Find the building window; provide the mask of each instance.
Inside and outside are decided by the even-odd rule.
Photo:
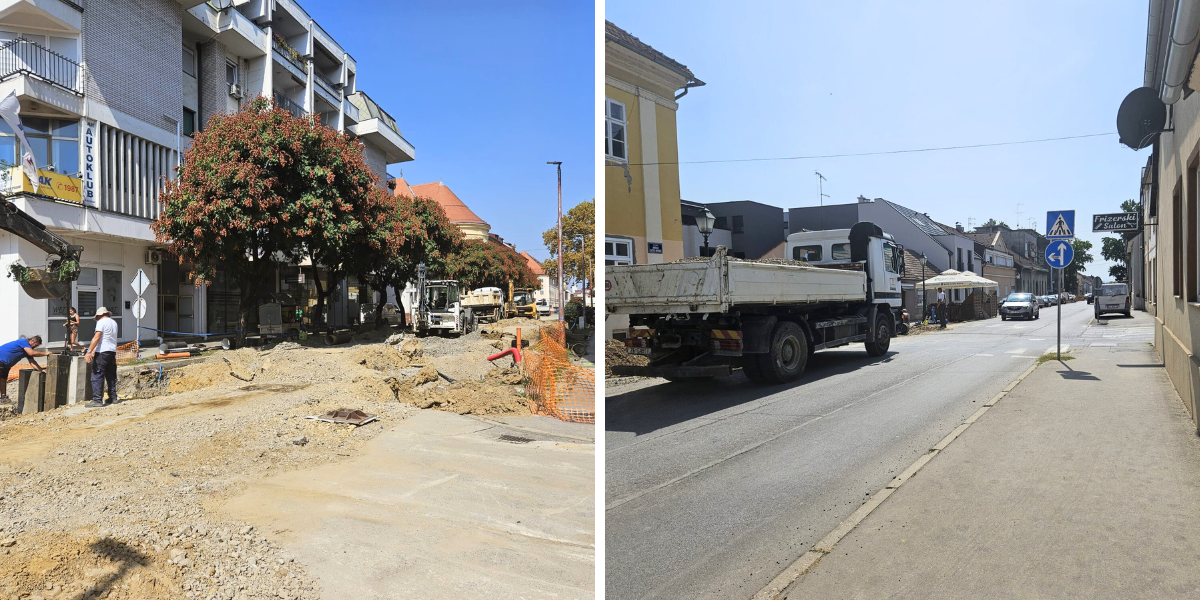
[[[230,85],[234,85],[238,83],[238,69],[236,63],[226,60],[226,82]]]
[[[797,246],[793,248],[792,256],[793,260],[809,262],[817,262],[821,260],[822,256],[822,247],[819,245],[809,245],[807,246]]]
[[[739,215],[734,215],[736,216],[732,216],[732,233],[743,233],[744,221],[743,216]]]
[[[80,149],[78,121],[59,120],[34,117],[25,117],[22,121],[37,167],[59,173],[75,177],[79,176],[79,155]],[[15,136],[8,124],[0,121],[0,162],[19,166],[18,145]]]
[[[718,229],[728,230],[729,229],[727,217],[723,216],[719,216],[715,218],[713,228]]]
[[[607,157],[628,161],[626,131],[626,112],[624,103],[606,98],[606,109],[605,153]]]
[[[1172,227],[1172,243],[1173,265],[1172,292],[1174,296],[1178,297],[1182,296],[1183,284],[1183,212],[1181,187],[1183,181],[1177,181],[1173,194]]]
[[[605,265],[626,265],[633,264],[632,240],[621,238],[605,238]]]
[[[181,124],[181,131],[182,135],[192,136],[197,128],[195,127],[196,121],[196,112],[187,108],[183,108],[183,118]]]
[[[192,77],[196,77],[195,68],[195,57],[194,52],[185,46],[182,50],[182,69],[183,73]]]

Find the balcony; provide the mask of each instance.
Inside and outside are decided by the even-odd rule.
[[[313,76],[313,80],[315,85],[314,89],[327,101],[335,107],[339,105],[341,100],[340,95],[331,83],[323,77],[317,74],[314,69]]]
[[[0,98],[14,92],[27,110],[31,106],[29,102],[34,101],[47,108],[53,107],[62,111],[61,116],[78,116],[84,113],[84,94],[81,81],[82,69],[78,63],[26,39],[18,38],[0,46]]]
[[[306,80],[307,76],[307,67],[301,53],[289,45],[277,34],[272,42],[274,57],[276,61],[287,69],[293,77],[300,81]]]
[[[264,56],[268,49],[268,41],[266,33],[246,17],[236,10],[229,9],[219,12],[214,9],[207,3],[189,9],[187,12],[198,20],[211,31],[214,38],[238,55],[248,57]]]
[[[289,98],[285,95],[277,91],[275,91],[273,95],[274,101],[276,106],[293,113],[296,117],[301,118],[305,116],[305,112],[302,106]]]
[[[79,79],[81,68],[79,64],[34,42],[22,38],[18,38],[0,46],[0,82],[7,81],[15,77],[30,76],[80,96],[83,94]]]
[[[415,148],[402,137],[393,118],[361,91],[346,97],[347,104],[352,104],[358,109],[359,123],[346,126],[346,130],[370,143],[384,152],[388,164],[410,161],[415,158]]]

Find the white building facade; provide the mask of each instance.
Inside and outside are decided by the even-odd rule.
[[[234,0],[231,7],[218,12],[211,4],[187,0],[0,0],[0,99],[14,91],[41,176],[38,194],[14,169],[4,169],[14,204],[69,241],[83,246],[82,271],[66,301],[28,298],[14,280],[0,277],[0,341],[41,334],[54,348],[64,340],[66,307],[75,306],[83,317],[79,339],[90,338],[96,307],[108,306],[119,325],[121,342],[134,339],[132,279],[139,268],[151,279],[142,326],[185,333],[226,331],[237,306],[237,282],[219,281],[206,288],[192,285],[189,270],[160,252],[150,225],[159,214],[158,194],[191,143],[191,135],[215,114],[236,111],[256,96],[265,96],[298,115],[313,114],[326,125],[362,140],[368,165],[384,183],[387,165],[414,159],[416,150],[401,136],[394,119],[357,88],[356,61],[293,0]],[[0,231],[0,274],[16,261],[35,268],[46,264],[46,254],[15,235]],[[353,285],[341,285],[330,309],[331,322],[344,320],[353,310]],[[12,131],[0,124],[0,161],[15,165],[21,150]],[[279,273],[276,292],[288,280]],[[143,341],[157,334],[143,331]]]

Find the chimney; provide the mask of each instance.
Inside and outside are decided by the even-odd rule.
[[[874,201],[872,200],[867,198],[861,195],[860,194],[857,198],[857,199],[859,203],[871,203]]]
[[[965,230],[961,222],[956,222],[955,227],[958,232],[965,232]]]

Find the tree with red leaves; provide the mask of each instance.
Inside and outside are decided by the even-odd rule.
[[[510,281],[517,287],[536,287],[539,282],[523,257],[510,247],[490,239],[472,239],[464,242],[461,249],[450,257],[444,274],[463,283],[464,290],[483,287],[497,287],[506,290]]]
[[[272,276],[276,267],[310,258],[318,293],[318,320],[322,318],[327,294],[317,274],[318,264],[328,268],[332,283],[352,264],[361,271],[364,257],[383,257],[391,240],[378,232],[392,229],[394,206],[364,161],[360,143],[309,118],[299,118],[259,97],[236,113],[215,115],[195,137],[175,180],[167,182],[161,196],[162,212],[152,227],[158,240],[182,261],[190,261],[199,279],[209,281],[221,270],[241,289],[239,335],[243,338],[256,307],[273,289]]]

